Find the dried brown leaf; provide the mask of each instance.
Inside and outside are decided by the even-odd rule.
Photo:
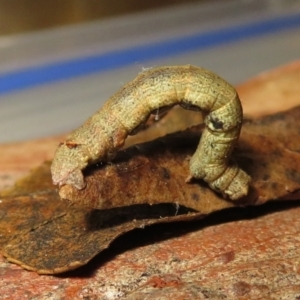
[[[177,214],[175,220],[181,220],[187,218],[195,218],[196,214],[187,215],[189,210],[167,205],[158,205],[154,206],[142,205],[106,210],[96,210],[71,206],[68,201],[61,200],[55,190],[47,190],[20,196],[2,198],[1,204],[0,225],[0,244],[2,254],[10,261],[18,264],[27,269],[36,271],[41,274],[52,274],[64,272],[76,268],[85,264],[101,251],[108,247],[111,242],[120,235],[135,228],[142,227],[155,223],[168,222],[173,220],[170,216]],[[45,164],[32,172],[31,177],[44,176],[46,172],[50,174],[49,164]],[[29,182],[30,178],[24,179]]]
[[[196,147],[200,137],[200,127],[194,127],[185,131],[169,135],[151,142],[137,145],[120,152],[113,164],[89,168],[86,173],[87,188],[79,190],[69,185],[62,186],[60,190],[61,197],[75,202],[79,204],[99,209],[105,209],[136,204],[148,203],[152,204],[165,203],[174,203],[191,208],[204,214],[226,207],[231,207],[234,203],[223,200],[202,182],[196,180],[191,184],[186,184],[185,179],[189,174],[188,162]],[[300,115],[300,106],[292,110],[255,120],[245,122],[238,147],[233,155],[241,166],[253,178],[249,195],[235,204],[260,204],[272,199],[293,198],[300,196],[294,193],[300,189],[300,177],[296,167],[300,165],[300,143],[298,137],[300,129],[298,122]]]
[[[77,203],[103,209],[97,210],[72,205],[67,201],[61,200],[51,183],[49,163],[44,164],[32,172],[30,176],[17,183],[14,189],[1,194],[0,237],[0,244],[3,254],[11,261],[19,264],[25,268],[46,274],[60,273],[84,265],[105,248],[118,236],[133,229],[156,223],[195,219],[206,215],[214,211],[237,205],[260,204],[270,200],[299,198],[300,180],[296,167],[300,165],[300,142],[296,137],[300,129],[298,122],[300,115],[300,107],[292,110],[245,123],[238,148],[233,155],[239,163],[253,177],[252,190],[249,196],[241,201],[233,203],[222,199],[201,182],[186,184],[184,180],[188,173],[188,159],[197,145],[200,133],[198,127],[164,137],[151,142],[137,145],[120,152],[116,161],[112,164],[88,169],[87,174],[87,187],[84,191],[73,190],[66,186],[60,191]]]

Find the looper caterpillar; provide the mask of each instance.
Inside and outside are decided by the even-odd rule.
[[[125,85],[105,103],[103,107],[91,117],[80,127],[68,136],[65,142],[60,144],[55,154],[51,168],[53,183],[61,185],[70,184],[81,190],[85,187],[85,183],[82,171],[87,165],[99,161],[108,161],[112,159],[118,150],[122,147],[127,136],[135,134],[146,121],[150,115],[168,109],[177,104],[184,108],[203,112],[205,127],[198,147],[190,161],[190,178],[200,178],[206,181],[212,189],[235,200],[247,194],[250,180],[249,176],[235,164],[228,164],[229,157],[239,137],[243,117],[242,108],[237,92],[232,86],[213,72],[197,67],[187,65],[185,66],[172,66],[150,69],[141,73],[132,81]]]

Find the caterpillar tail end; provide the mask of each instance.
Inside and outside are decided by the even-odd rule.
[[[214,180],[208,180],[208,178],[204,176],[199,176],[199,174],[189,175],[186,180],[187,184],[191,182],[193,178],[204,179],[214,191],[223,194],[224,198],[228,198],[233,201],[238,200],[248,194],[251,178],[248,174],[241,169],[235,164],[226,169],[221,176]]]
[[[228,166],[221,176],[214,180],[210,182],[208,182],[211,188],[218,192],[222,193],[226,199],[226,197],[233,201],[238,200],[248,194],[250,182],[251,182],[251,177],[245,172],[241,169],[235,164]]]
[[[234,201],[239,199],[247,195],[249,190],[249,186],[251,181],[251,177],[245,172],[242,170],[240,168],[237,174],[228,187],[225,189],[224,194]]]

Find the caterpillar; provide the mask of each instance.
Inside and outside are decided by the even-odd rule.
[[[118,150],[122,147],[127,136],[136,134],[145,123],[151,114],[155,115],[168,109],[175,105],[179,105],[186,109],[199,111],[203,113],[205,127],[199,145],[190,160],[190,175],[187,182],[193,178],[205,180],[212,189],[233,200],[237,200],[248,193],[250,178],[247,173],[240,169],[235,162],[229,161],[229,157],[238,140],[242,124],[243,114],[241,103],[238,95],[234,87],[214,73],[205,69],[189,65],[182,66],[168,66],[149,69],[141,73],[132,81],[125,85],[105,103],[103,107],[92,116],[80,127],[68,136],[65,141],[57,147],[51,167],[52,179],[54,184],[62,185],[69,184],[81,190],[86,186],[82,170],[89,165],[101,161],[111,161]]]

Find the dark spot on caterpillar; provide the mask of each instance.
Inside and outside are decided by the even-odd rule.
[[[70,149],[72,149],[76,148],[79,144],[72,142],[65,142],[66,146]]]
[[[185,98],[180,104],[181,107],[188,110],[197,111],[201,111],[201,108],[198,106],[194,105],[187,100]]]
[[[58,146],[60,147],[64,145],[65,145],[70,149],[76,148],[78,145],[78,144],[73,142],[69,142],[65,141],[67,142],[59,142],[59,145]]]
[[[213,119],[214,118],[210,118],[210,120],[212,124],[215,129],[223,129],[223,127],[224,123],[217,118]]]

